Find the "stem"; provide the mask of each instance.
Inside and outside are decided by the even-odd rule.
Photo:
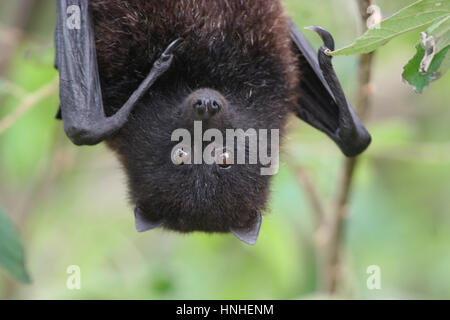
[[[16,2],[13,9],[5,19],[9,20],[8,31],[0,30],[0,35],[2,36],[0,39],[0,52],[3,52],[0,56],[0,76],[5,73],[11,58],[23,37],[25,28],[29,25],[30,19],[37,4],[37,0],[22,0]]]
[[[0,120],[0,134],[1,134],[14,125],[19,119],[40,102],[45,99],[53,95],[57,92],[58,79],[56,79],[45,85],[35,92],[27,94],[22,100],[17,108],[11,114]]]
[[[308,196],[312,211],[314,214],[315,221],[315,225],[317,230],[322,226],[326,217],[326,213],[323,207],[323,205],[319,195],[315,186],[309,175],[304,168],[301,167],[297,165],[295,167],[298,177],[306,191],[306,195]]]
[[[332,216],[330,220],[324,259],[325,266],[323,275],[325,278],[323,289],[326,293],[333,295],[336,293],[341,275],[340,269],[342,252],[342,246],[349,207],[349,204],[355,171],[358,163],[358,158],[350,158],[345,160],[344,166],[338,189],[339,190]],[[366,117],[371,105],[371,98],[372,90],[371,85],[372,69],[374,53],[363,54],[359,56],[358,79],[358,93],[356,110],[363,122]],[[360,12],[361,22],[366,30],[366,22],[369,17],[367,11],[368,7],[374,4],[372,0],[357,0]]]

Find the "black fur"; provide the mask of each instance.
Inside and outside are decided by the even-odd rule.
[[[270,177],[260,175],[260,165],[235,165],[225,170],[216,165],[174,165],[171,160],[171,149],[178,143],[170,141],[172,132],[179,128],[192,129],[192,118],[186,115],[186,99],[198,89],[211,88],[221,93],[227,102],[227,108],[221,112],[220,120],[208,125],[223,130],[227,128],[283,129],[288,113],[295,108],[297,99],[295,91],[298,74],[290,38],[287,19],[279,0],[250,1],[234,0],[215,1],[209,0],[182,0],[172,1],[150,0],[92,0],[91,5],[94,20],[99,68],[106,114],[111,115],[123,104],[148,73],[153,63],[171,42],[182,36],[185,44],[176,51],[174,62],[167,73],[162,76],[139,103],[131,114],[128,122],[108,144],[118,155],[127,173],[132,202],[138,205],[151,221],[165,220],[164,227],[183,232],[200,230],[210,232],[228,232],[231,227],[245,228],[254,223],[258,213],[265,208]]]

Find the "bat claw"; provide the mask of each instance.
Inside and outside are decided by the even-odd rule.
[[[169,45],[163,53],[162,56],[164,57],[171,56],[181,45],[184,41],[184,39],[183,38],[179,38],[170,43]]]
[[[330,51],[334,51],[335,47],[334,40],[332,36],[328,31],[321,27],[317,26],[307,26],[309,27],[305,27],[305,29],[308,29],[316,32],[321,38],[324,43],[324,46]]]

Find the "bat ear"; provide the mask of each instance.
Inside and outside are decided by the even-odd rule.
[[[136,228],[138,232],[144,232],[152,230],[162,226],[164,224],[164,220],[156,221],[157,222],[151,221],[143,214],[143,212],[138,205],[136,206],[134,211],[135,215],[135,222]]]
[[[255,245],[257,241],[262,221],[262,217],[260,213],[258,211],[256,220],[252,225],[247,228],[230,228],[230,231],[240,240],[250,245]]]
[[[295,111],[299,117],[311,125],[327,134],[339,147],[344,154],[349,157],[354,157],[361,153],[368,147],[371,142],[371,136],[363,125],[353,109],[344,93],[331,62],[332,57],[328,53],[334,50],[334,40],[329,32],[319,27],[314,26],[308,28],[317,32],[322,39],[324,43],[317,54],[303,35],[292,22],[291,27],[291,37],[299,52],[299,64],[301,72],[300,79],[300,89],[299,108]]]

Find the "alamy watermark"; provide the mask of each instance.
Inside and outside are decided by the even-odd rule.
[[[368,289],[371,290],[381,290],[381,268],[377,265],[372,265],[367,267],[366,273],[370,275],[367,279],[366,284]]]
[[[81,28],[81,10],[79,6],[77,5],[72,5],[68,7],[67,8],[67,14],[69,15],[66,21],[67,28],[70,30],[80,30]]]
[[[66,273],[70,275],[68,277],[66,282],[66,286],[68,290],[81,290],[81,268],[77,265],[72,265],[67,267]]]
[[[234,164],[247,164],[254,165],[258,164],[262,166],[260,170],[260,175],[274,175],[278,172],[279,166],[279,129],[260,129],[258,130],[250,128],[245,131],[242,129],[225,129],[225,140],[223,134],[219,129],[208,129],[203,134],[202,121],[194,121],[194,135],[193,139],[190,131],[186,129],[177,129],[172,133],[171,140],[179,142],[172,150],[171,156],[172,162],[176,165],[192,164],[196,165],[203,164],[217,164],[225,168],[227,168]],[[204,142],[210,142],[204,149],[203,147]]]

